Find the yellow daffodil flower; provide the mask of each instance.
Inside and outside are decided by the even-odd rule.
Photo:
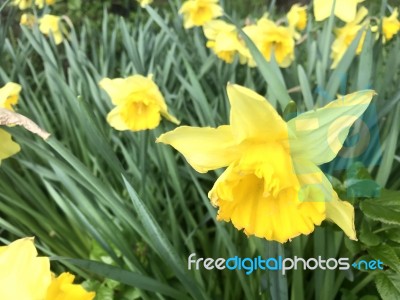
[[[335,68],[340,61],[350,45],[357,36],[360,30],[364,27],[369,25],[369,19],[363,22],[364,18],[368,15],[368,11],[365,7],[361,7],[357,13],[356,17],[353,21],[348,23],[344,26],[335,30],[336,38],[332,45],[331,57],[333,61],[331,68]],[[358,55],[361,53],[363,46],[365,38],[366,32],[363,32],[357,48],[355,53]]]
[[[223,10],[221,6],[218,5],[218,0],[191,0],[184,2],[179,11],[179,14],[182,14],[184,19],[184,27],[187,29],[196,26],[201,26],[214,19],[215,19],[223,14]]]
[[[34,245],[33,238],[24,238],[13,242],[7,246],[0,247],[0,299],[22,299],[41,300],[45,299],[47,289],[50,284],[51,280],[50,263],[48,257],[38,257],[36,249]]]
[[[62,25],[60,24],[61,18],[61,17],[53,15],[47,14],[45,15],[39,19],[39,29],[43,34],[48,35],[52,35],[56,44],[60,44],[63,40]]]
[[[20,20],[20,24],[28,27],[33,28],[33,27],[37,22],[37,18],[32,14],[29,13],[25,13],[21,15]]]
[[[53,5],[55,2],[55,0],[35,0],[35,5],[39,7],[41,9],[43,8],[45,4],[48,5]]]
[[[140,7],[145,7],[145,6],[150,4],[154,1],[152,0],[137,0],[137,2],[142,6]]]
[[[30,8],[32,5],[32,0],[13,0],[11,3],[11,5],[18,6],[20,10],[24,10]]]
[[[245,47],[239,39],[237,31],[235,26],[227,23],[221,20],[214,20],[209,22],[203,26],[203,30],[205,35],[208,40],[206,46],[211,49],[221,59],[228,63],[232,63],[234,59],[236,53],[242,53],[245,51]]]
[[[174,123],[179,124],[179,122],[175,117],[168,113],[167,106],[163,97],[158,87],[154,82],[151,75],[147,77],[139,75],[134,75],[127,78],[122,78],[112,79],[106,78],[100,81],[99,86],[105,90],[110,97],[112,102],[116,107],[107,115],[107,121],[111,126],[117,130],[129,130],[136,131],[148,129],[153,129],[159,125],[162,116]]]
[[[384,17],[382,20],[382,29],[384,38],[384,42],[391,40],[395,34],[397,34],[400,29],[400,22],[398,19],[398,10],[399,9],[395,8],[392,13],[389,17]]]
[[[87,292],[81,285],[77,284],[73,284],[75,276],[67,272],[64,272],[57,277],[53,279],[47,291],[47,294],[45,300],[92,300],[95,296],[95,292]]]
[[[289,25],[290,28],[295,28],[299,30],[304,30],[307,24],[307,6],[301,6],[298,4],[294,4],[291,8],[289,12],[287,14],[287,18]]]
[[[358,3],[365,1],[363,0],[336,0],[336,4],[334,10],[334,15],[340,19],[345,22],[350,22],[354,20],[356,16],[357,7]],[[330,15],[334,4],[334,0],[314,0],[313,4],[314,8],[314,14],[316,21],[321,21],[327,19]]]
[[[374,94],[374,91],[364,91],[351,94],[330,103],[323,108],[302,114],[286,123],[264,97],[242,86],[229,84],[227,88],[228,97],[231,105],[230,125],[223,125],[216,128],[205,128],[182,126],[160,136],[156,141],[170,145],[183,154],[189,164],[197,171],[202,173],[224,167],[228,167],[217,180],[208,195],[213,205],[219,207],[217,219],[230,222],[239,230],[243,230],[247,234],[283,243],[301,234],[309,234],[325,219],[333,221],[352,239],[356,239],[354,224],[354,210],[350,203],[340,200],[329,181],[318,166],[330,161],[337,155],[351,126],[367,108]]]
[[[19,97],[20,92],[22,87],[18,84],[12,82],[8,82],[4,87],[0,88],[0,108],[4,108],[9,110],[13,110],[13,106],[17,104]]]
[[[279,26],[272,21],[264,17],[259,20],[256,25],[249,25],[243,28],[243,30],[253,41],[268,62],[270,60],[273,53],[279,66],[284,68],[289,66],[294,59],[294,53],[295,43],[292,32],[289,28],[283,26]],[[248,50],[247,57],[249,66],[255,66],[255,62]]]
[[[87,292],[81,285],[73,284],[74,276],[68,273],[63,273],[58,277],[54,279],[50,269],[50,262],[48,257],[38,257],[33,238],[22,238],[11,243],[7,246],[0,247],[0,299],[53,300],[92,300],[95,296],[95,292]]]

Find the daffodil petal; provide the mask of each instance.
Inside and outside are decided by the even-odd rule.
[[[287,128],[286,124],[269,102],[263,97],[250,89],[234,84],[228,84],[227,88],[227,92],[231,106],[230,122],[237,141],[240,142],[246,139],[257,140],[262,141],[269,140],[271,141],[287,137]]]
[[[341,201],[337,196],[332,201],[326,203],[326,218],[331,221],[337,224],[344,232],[349,238],[353,240],[357,240],[355,228],[354,223],[354,207],[350,203],[345,201]]]
[[[17,143],[13,142],[10,134],[5,131],[1,129],[0,130],[0,162],[1,164],[1,160],[9,157],[15,154],[20,151],[20,147]]]
[[[331,184],[325,175],[314,163],[305,161],[298,161],[297,159],[294,163],[301,187],[299,198],[301,201],[306,203],[319,202],[323,201],[325,204],[325,209],[326,219],[327,219],[337,224],[345,233],[350,239],[356,240],[356,235],[354,225],[354,207],[348,202],[339,200],[338,196]]]
[[[332,8],[334,1],[332,0],[315,0],[313,4],[314,12],[314,14],[316,21],[321,21],[329,17],[332,10]]]
[[[230,126],[225,125],[217,128],[205,128],[182,126],[170,132],[161,135],[156,141],[159,142],[170,145],[183,154],[190,165],[197,171],[201,173],[227,166],[239,157],[239,148],[236,144]]]
[[[365,112],[375,93],[371,89],[350,94],[331,102],[324,107],[316,110],[304,113],[288,122],[290,137],[289,144],[291,155],[299,159],[309,160],[318,165],[329,162],[336,156],[342,147],[352,125]]]
[[[120,78],[113,79],[105,78],[99,82],[99,86],[106,91],[109,96],[110,96],[111,100],[114,105],[118,105],[126,99],[132,92],[132,88],[129,88],[129,87],[126,82],[126,79]],[[133,87],[132,84],[131,87]]]

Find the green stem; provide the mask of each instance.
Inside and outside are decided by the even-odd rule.
[[[374,273],[369,273],[364,279],[355,286],[352,290],[353,293],[356,294],[372,281],[374,277]]]
[[[268,286],[270,294],[272,300],[289,300],[288,293],[288,288],[287,277],[278,270],[274,271],[267,271],[268,281]],[[281,256],[283,261],[284,257],[285,259],[284,249],[283,245],[279,243],[271,241],[267,241],[267,257],[273,257],[279,259],[279,256]]]

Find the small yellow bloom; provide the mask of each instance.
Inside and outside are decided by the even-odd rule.
[[[40,18],[39,21],[39,29],[43,34],[48,35],[52,35],[56,44],[60,44],[63,40],[63,36],[62,31],[63,31],[62,26],[60,23],[61,19],[61,17],[53,15],[47,14]]]
[[[223,10],[221,6],[218,5],[218,0],[189,0],[184,3],[180,9],[178,14],[182,14],[184,18],[184,27],[187,29],[196,26],[201,26],[214,19],[215,19],[223,14]]]
[[[77,284],[73,284],[75,276],[67,272],[64,272],[57,277],[52,280],[50,285],[47,291],[47,294],[45,300],[92,300],[95,296],[95,292],[87,292],[81,285]]]
[[[391,40],[395,34],[397,34],[400,29],[400,22],[398,19],[398,10],[399,9],[395,8],[390,16],[391,17],[384,17],[382,21],[382,27],[384,38],[384,42]]]
[[[112,102],[116,107],[107,115],[107,120],[110,125],[117,130],[129,130],[136,131],[148,129],[153,129],[159,125],[162,116],[174,123],[179,124],[179,121],[173,116],[168,113],[167,106],[163,97],[158,87],[154,82],[151,75],[147,77],[139,75],[134,75],[127,78],[122,78],[112,79],[106,78],[100,81],[99,86],[105,90],[110,97]]]
[[[145,7],[145,6],[150,4],[154,1],[152,0],[137,0],[137,2],[142,6],[140,7]]]
[[[279,26],[272,21],[264,17],[259,20],[256,25],[249,25],[243,28],[244,32],[250,37],[268,62],[271,60],[273,53],[279,66],[284,68],[289,66],[294,59],[294,55],[295,43],[292,32],[289,28],[283,26]],[[248,50],[248,64],[251,66],[255,66],[254,60],[251,56],[250,52]]]
[[[13,242],[7,246],[0,247],[0,299],[18,299],[41,300],[45,299],[47,289],[51,281],[50,263],[48,257],[37,257],[38,254],[34,245],[33,238],[24,238]]]
[[[18,144],[13,141],[11,135],[5,131],[1,129],[0,130],[0,165],[2,160],[7,158],[19,152],[20,151],[20,147]],[[0,299],[2,299],[1,296]]]
[[[17,104],[19,97],[20,92],[22,87],[18,84],[12,82],[8,82],[4,87],[0,88],[0,108],[4,108],[9,110],[13,110],[13,106]]]
[[[32,14],[28,13],[25,13],[21,15],[20,22],[21,25],[27,26],[31,28],[37,23],[37,21],[36,17]]]
[[[294,4],[291,8],[289,12],[287,13],[287,17],[290,29],[291,28],[295,28],[299,30],[304,30],[307,24],[307,6],[301,6],[298,4]]]
[[[353,21],[348,23],[344,26],[335,30],[336,38],[332,45],[331,57],[333,61],[331,68],[335,68],[340,61],[350,45],[357,36],[360,30],[365,26],[369,25],[369,21],[367,20],[363,22],[364,18],[368,15],[368,11],[365,7],[361,7],[357,13],[356,17]],[[357,48],[355,53],[358,55],[361,53],[363,46],[366,34],[366,32],[363,32]]]
[[[351,126],[367,108],[373,96],[374,91],[364,91],[348,95],[330,103],[326,107],[302,114],[287,123],[283,120],[265,98],[246,88],[236,85],[228,85],[227,92],[231,106],[230,125],[223,125],[216,128],[205,128],[182,126],[160,136],[156,141],[167,144],[181,152],[191,166],[197,171],[202,173],[224,167],[228,167],[217,180],[208,195],[213,205],[219,207],[217,219],[230,222],[239,230],[243,229],[246,234],[280,242],[285,242],[301,234],[309,234],[325,219],[333,221],[352,239],[356,239],[354,224],[354,208],[348,203],[339,199],[331,184],[318,166],[332,160],[341,148]]]
[[[13,4],[11,5],[18,6],[20,10],[24,10],[30,8],[32,5],[32,0],[14,0],[10,3]]]
[[[235,26],[227,23],[221,20],[214,20],[209,22],[203,26],[203,30],[205,35],[208,40],[206,44],[208,48],[211,48],[216,55],[221,59],[228,63],[232,63],[234,59],[236,53],[242,53],[245,51],[245,47],[239,39],[237,31]]]
[[[55,0],[35,0],[35,5],[39,7],[40,9],[44,7],[45,3],[47,5],[53,5],[55,2]]]
[[[354,20],[356,16],[357,7],[358,3],[365,1],[363,0],[336,0],[336,4],[334,10],[334,15],[345,22],[350,22]],[[334,0],[314,0],[314,13],[316,21],[321,21],[327,19],[330,15],[334,4]]]

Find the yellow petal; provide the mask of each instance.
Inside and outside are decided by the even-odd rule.
[[[283,243],[301,234],[310,234],[314,229],[315,225],[320,225],[325,217],[325,202],[299,202],[297,199],[297,191],[293,188],[288,188],[282,191],[275,197],[271,194],[265,194],[264,188],[265,184],[264,180],[253,174],[243,174],[243,171],[234,169],[231,165],[218,180],[210,192],[210,198],[214,198],[213,204],[219,207],[217,219],[232,223],[239,230],[243,229],[246,234],[277,241]]]
[[[95,296],[95,292],[87,292],[81,285],[77,284],[73,284],[75,276],[67,272],[64,272],[57,277],[53,279],[47,291],[47,294],[45,300],[92,300]]]
[[[230,126],[225,125],[217,128],[203,128],[182,126],[170,132],[161,135],[156,141],[159,142],[170,145],[183,154],[188,163],[197,171],[201,173],[227,166],[232,162],[237,159],[239,150],[234,139]]]
[[[46,294],[47,287],[49,286],[51,280],[50,263],[48,257],[37,257],[37,252],[33,242],[33,238],[24,238],[13,242],[2,249],[0,256],[0,299],[22,299],[43,300]]]
[[[332,201],[326,203],[326,218],[331,221],[337,224],[344,232],[349,238],[353,240],[357,240],[355,228],[354,223],[354,207],[350,203],[345,201],[341,201],[337,196]]]
[[[0,130],[0,162],[1,164],[1,160],[9,157],[19,152],[20,150],[20,146],[16,143],[12,141],[12,138],[10,134],[5,131],[1,129]]]
[[[18,84],[12,82],[8,82],[4,87],[0,88],[0,108],[4,108],[9,110],[13,110],[13,106],[17,104],[22,87]]]
[[[118,105],[128,97],[133,92],[132,88],[135,86],[129,85],[126,81],[126,79],[120,78],[113,79],[105,78],[99,82],[99,86],[106,91],[109,96],[110,96],[111,100],[114,105]]]
[[[316,21],[321,21],[329,17],[331,13],[332,8],[334,1],[332,0],[314,0],[313,5],[314,10],[314,14]]]
[[[309,160],[318,165],[332,161],[342,147],[352,125],[364,112],[367,108],[373,97],[376,92],[370,90],[366,90],[350,94],[331,102],[324,107],[316,110],[304,113],[288,122],[289,128],[291,135],[289,145],[292,157]]]
[[[273,141],[279,139],[284,139],[287,135],[287,125],[267,100],[263,97],[251,90],[241,86],[233,84],[228,84],[227,91],[231,106],[230,121],[235,137],[238,142],[248,139],[263,141]]]

